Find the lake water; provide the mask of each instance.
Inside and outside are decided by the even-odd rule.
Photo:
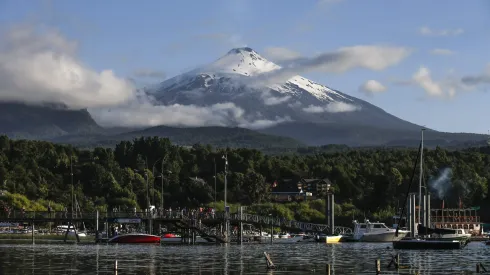
[[[472,274],[476,269],[476,264],[480,262],[490,271],[489,257],[490,247],[483,243],[475,242],[460,250],[436,251],[400,251],[401,265],[406,267],[397,272],[393,268],[389,270],[386,267],[390,260],[390,255],[396,254],[390,243],[382,244],[356,243],[323,244],[319,243],[281,244],[208,245],[197,245],[193,246],[181,245],[161,245],[73,244],[0,244],[0,274],[113,274],[114,260],[118,261],[118,274],[285,274],[325,274],[326,264],[332,264],[332,274],[375,274],[375,259],[381,259],[382,271],[389,271],[388,274],[413,274],[416,270],[423,274]],[[263,252],[268,252],[278,271],[267,271]]]

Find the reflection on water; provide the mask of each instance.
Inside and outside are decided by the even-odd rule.
[[[268,244],[185,246],[131,245],[116,245],[101,244],[95,245],[38,244],[34,245],[0,244],[0,274],[113,274],[114,261],[118,261],[118,274],[284,274],[325,274],[327,263],[332,266],[332,274],[363,274],[375,272],[375,259],[381,259],[382,270],[386,270],[391,255],[396,253],[389,244],[342,243],[338,244],[302,243],[298,244]],[[477,262],[485,265],[490,248],[481,243],[472,243],[462,250],[434,251],[400,251],[401,264],[408,267],[400,270],[398,274],[414,274],[414,271],[422,271],[421,274],[461,274],[465,271],[475,271]],[[278,270],[266,271],[266,264],[263,254],[264,250],[269,253]]]

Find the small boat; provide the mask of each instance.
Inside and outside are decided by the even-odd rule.
[[[159,236],[147,234],[139,233],[131,233],[127,234],[117,235],[112,238],[108,240],[108,243],[160,243],[161,239],[161,237]]]
[[[304,242],[304,234],[292,235],[288,233],[279,233],[281,234],[276,234],[272,235],[272,241],[274,243],[293,243]],[[271,237],[270,233],[263,233],[262,237],[261,238],[261,242],[268,243],[270,243]]]
[[[390,242],[402,239],[404,237],[409,233],[409,231],[403,230],[398,230],[398,236],[396,236],[396,229],[390,228],[384,223],[376,222],[371,222],[367,220],[363,223],[359,223],[354,220],[354,233],[351,239],[355,241],[368,242]]]
[[[425,249],[423,250],[432,249],[442,250],[445,249],[461,249],[465,247],[468,242],[463,240],[449,240],[426,238],[428,239],[410,238],[406,238],[397,241],[393,241],[393,248],[396,249]]]
[[[180,236],[170,233],[166,233],[168,234],[164,234],[161,238],[161,242],[164,243],[180,243],[182,242],[182,238]]]
[[[339,243],[343,237],[342,235],[330,235],[320,234],[322,235],[317,235],[315,240],[317,241],[315,242],[329,243],[327,244],[334,243]]]
[[[76,233],[72,230],[71,230],[68,232],[68,236],[74,236],[78,235],[78,237],[87,237],[86,233],[82,232],[78,232],[75,234]]]
[[[437,228],[431,228],[424,226],[420,223],[418,226],[418,231],[419,235],[430,235],[430,238],[434,239],[451,240],[466,240],[470,239],[472,235],[468,233],[466,233],[463,229],[459,229]]]
[[[161,243],[182,243],[184,242],[183,238],[179,235],[177,235],[170,233],[165,233],[161,238]],[[200,236],[196,236],[195,243],[213,243],[217,242],[213,239],[208,238],[204,238]]]
[[[282,233],[278,235],[273,235],[273,243],[295,243],[303,241],[304,237],[303,235],[291,235],[288,233]]]
[[[327,244],[332,243],[339,243],[342,238],[342,235],[338,235],[334,236],[326,236],[326,242]]]

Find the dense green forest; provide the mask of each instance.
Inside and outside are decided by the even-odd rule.
[[[212,205],[214,201],[214,171],[216,162],[217,173],[216,186],[217,200],[222,201],[224,194],[224,152],[228,157],[228,200],[235,205],[254,205],[248,210],[261,213],[273,210],[287,217],[302,220],[322,221],[324,204],[321,200],[304,203],[272,204],[268,193],[272,182],[297,178],[327,178],[333,183],[338,215],[350,218],[368,217],[382,219],[395,214],[395,209],[402,204],[408,187],[417,153],[416,149],[346,149],[308,154],[266,155],[258,150],[248,149],[216,149],[209,146],[198,145],[188,148],[172,145],[168,139],[156,138],[143,138],[121,142],[114,148],[97,148],[93,150],[82,150],[69,146],[40,141],[14,140],[0,135],[0,190],[6,191],[0,202],[17,208],[24,207],[28,210],[44,210],[49,203],[57,209],[71,206],[71,181],[78,202],[84,212],[96,209],[129,208],[145,208],[147,204],[147,181],[149,185],[151,202],[160,208],[162,194],[165,207],[196,207],[202,205]],[[446,207],[457,207],[460,196],[465,206],[486,206],[490,173],[490,146],[459,151],[449,151],[439,148],[424,151],[424,177],[433,194],[433,208],[438,207],[444,197]],[[413,191],[417,190],[417,184],[413,185]]]

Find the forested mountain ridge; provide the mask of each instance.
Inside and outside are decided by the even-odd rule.
[[[347,149],[337,152],[308,155],[266,155],[255,149],[214,149],[210,146],[198,145],[188,148],[172,145],[168,139],[154,138],[143,138],[120,142],[114,149],[98,148],[90,151],[42,141],[14,140],[0,136],[0,189],[26,196],[28,200],[7,201],[17,207],[21,204],[29,209],[44,210],[49,201],[66,206],[70,206],[71,196],[70,159],[73,165],[76,198],[84,210],[91,211],[96,208],[129,207],[141,208],[147,206],[145,172],[148,177],[151,201],[159,207],[161,195],[161,181],[159,177],[162,158],[164,171],[164,195],[165,206],[185,206],[194,207],[214,202],[214,159],[217,167],[217,200],[223,199],[224,179],[224,162],[220,156],[227,152],[229,162],[228,185],[228,199],[231,203],[252,204],[268,202],[271,182],[300,177],[309,178],[327,178],[332,181],[339,215],[351,218],[365,216],[388,217],[394,213],[396,207],[402,204],[417,154],[416,149]],[[465,206],[478,205],[484,207],[488,204],[487,198],[490,175],[490,146],[468,150],[451,151],[439,148],[424,151],[425,176],[433,193],[433,208],[439,206],[443,195],[447,207],[456,207],[460,196]],[[313,219],[322,220],[322,207],[317,205],[316,209],[305,209],[294,213],[304,220]],[[449,179],[436,189],[431,184],[442,172],[450,170]],[[203,179],[208,184],[200,184],[196,177]]]

